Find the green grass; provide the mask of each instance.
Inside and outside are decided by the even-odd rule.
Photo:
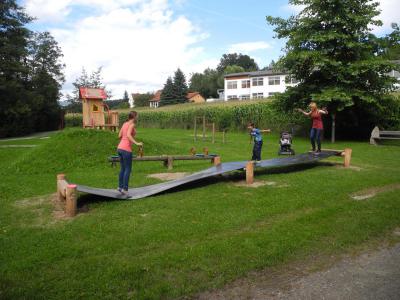
[[[116,133],[76,129],[70,129],[44,140],[34,139],[25,142],[39,144],[34,148],[0,148],[0,299],[128,298],[137,299],[167,299],[188,296],[203,290],[219,287],[254,270],[258,270],[319,254],[337,254],[381,238],[400,225],[400,197],[397,191],[385,192],[365,201],[354,201],[348,195],[364,189],[400,182],[400,147],[392,145],[372,146],[366,143],[352,142],[324,143],[324,147],[337,149],[347,147],[353,148],[352,165],[360,168],[346,169],[323,163],[308,167],[257,171],[256,179],[277,183],[256,188],[236,187],[234,183],[245,178],[242,172],[199,182],[159,195],[136,201],[119,201],[82,194],[78,202],[88,207],[89,211],[69,220],[55,220],[49,195],[55,192],[56,173],[65,172],[70,181],[99,187],[116,188],[118,168],[111,168],[107,160],[108,155],[114,154],[117,141]],[[145,154],[187,154],[193,145],[200,151],[205,146],[222,156],[222,161],[249,160],[251,152],[248,135],[229,132],[226,144],[222,144],[219,136],[215,145],[209,141],[193,143],[192,131],[138,128],[137,140],[145,142]],[[160,181],[147,178],[147,174],[167,172],[160,162],[141,162],[134,165],[131,186],[142,186]],[[210,166],[207,161],[179,161],[174,164],[174,172],[193,172]],[[278,149],[278,135],[264,135],[263,159],[275,157]],[[294,137],[294,148],[298,154],[309,150],[308,140]],[[328,162],[342,162],[340,157],[332,157]]]

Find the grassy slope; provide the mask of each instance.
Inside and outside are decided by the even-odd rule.
[[[71,181],[102,187],[115,187],[118,169],[111,167],[104,161],[115,150],[115,134],[107,132],[68,130],[41,143],[34,149],[0,149],[1,196],[0,213],[0,298],[124,298],[147,299],[172,298],[219,286],[252,270],[259,269],[319,253],[336,253],[380,237],[400,225],[400,200],[398,191],[386,192],[366,201],[352,201],[348,194],[367,188],[399,182],[400,148],[396,146],[371,146],[365,143],[341,142],[334,145],[324,144],[333,148],[352,147],[354,152],[352,164],[362,169],[345,169],[323,164],[290,172],[275,171],[259,172],[256,179],[276,182],[276,186],[265,186],[255,189],[234,186],[232,182],[244,178],[241,173],[191,185],[171,192],[137,201],[118,201],[83,195],[79,201],[88,204],[90,211],[71,220],[54,222],[49,201],[38,203],[37,199],[31,198],[25,206],[17,205],[24,198],[54,193],[55,173],[65,172]],[[249,158],[251,147],[245,134],[229,134],[227,144],[204,142],[192,143],[192,132],[179,130],[138,129],[138,140],[144,140],[146,154],[185,154],[193,144],[199,149],[205,146],[222,155],[223,162]],[[135,165],[131,184],[135,186],[156,183],[156,179],[148,179],[145,175],[166,171],[160,163],[147,162]],[[174,171],[197,171],[209,166],[207,162],[176,162]],[[264,158],[275,157],[278,147],[276,135],[265,136]],[[294,147],[299,154],[309,149],[308,141],[295,138]],[[26,140],[28,145],[36,140]],[[339,162],[340,158],[329,159]]]

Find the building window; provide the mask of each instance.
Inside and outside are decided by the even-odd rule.
[[[271,76],[273,77],[269,77],[268,80],[268,84],[271,85],[280,85],[280,76]]]
[[[252,96],[253,99],[262,98],[264,97],[264,94],[262,93],[253,93]]]
[[[269,97],[279,93],[280,92],[269,92],[268,95]]]
[[[241,85],[242,88],[250,88],[250,80],[242,80]]]
[[[263,79],[265,78],[261,77],[257,77],[259,78],[252,78],[252,85],[255,86],[263,86]]]
[[[245,95],[240,95],[239,98],[241,100],[245,100],[250,99],[250,94],[243,94]]]
[[[237,99],[237,95],[231,95],[227,96],[227,99],[230,100]]]
[[[227,84],[227,88],[230,89],[237,89],[237,81],[228,81]]]

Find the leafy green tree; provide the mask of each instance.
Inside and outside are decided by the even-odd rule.
[[[206,98],[213,98],[218,97],[217,90],[223,87],[223,82],[221,86],[220,81],[221,75],[217,71],[213,69],[208,68],[202,73],[194,73],[191,77],[190,81],[189,90],[193,92],[198,92]]]
[[[171,77],[168,77],[168,78],[165,84],[160,97],[160,101],[159,105],[162,106],[173,104],[177,103],[176,102],[174,96],[175,98],[174,89],[174,85],[173,81]]]
[[[33,102],[32,110],[35,116],[35,131],[42,131],[57,128],[59,124],[61,111],[59,104],[60,92],[64,79],[63,69],[66,66],[60,62],[63,55],[60,48],[54,38],[47,32],[37,33],[32,34],[32,38],[30,44],[28,62],[30,69],[30,80],[31,98]]]
[[[332,140],[335,140],[335,119],[336,113],[345,110],[353,110],[352,118],[348,120],[349,127],[360,126],[372,127],[382,113],[382,109],[386,101],[390,101],[388,93],[393,87],[393,79],[385,74],[392,70],[395,66],[386,59],[378,55],[377,50],[380,46],[370,32],[370,25],[381,25],[380,21],[375,19],[379,14],[377,7],[378,3],[367,0],[349,0],[345,1],[331,0],[290,0],[289,3],[295,5],[304,5],[304,9],[297,15],[286,20],[281,18],[267,17],[267,21],[274,26],[277,37],[287,39],[285,54],[281,59],[279,63],[301,82],[295,87],[290,88],[278,98],[280,102],[286,110],[301,106],[305,107],[312,99],[322,106],[327,106],[332,116]],[[368,123],[363,122],[368,119]]]
[[[252,58],[247,55],[240,54],[234,53],[230,53],[232,54],[223,54],[223,55],[218,66],[217,65],[217,70],[220,74],[223,73],[227,66],[231,66],[234,65],[242,67],[245,71],[255,71],[259,70],[259,68],[256,62]]]
[[[187,98],[186,98],[188,91],[188,87],[187,85],[185,76],[183,72],[178,68],[174,75],[173,84],[173,90],[174,98],[176,101],[176,103],[183,103],[187,102]]]
[[[15,135],[32,131],[33,125],[31,106],[29,99],[29,94],[26,84],[29,79],[29,67],[24,63],[28,54],[27,48],[31,32],[24,26],[32,20],[14,0],[4,0],[0,2],[0,137]]]
[[[142,94],[138,94],[134,96],[134,101],[135,107],[145,107],[149,106],[149,100],[153,98],[154,96],[154,94],[152,93],[146,93]]]

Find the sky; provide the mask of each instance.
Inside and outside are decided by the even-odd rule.
[[[62,61],[66,64],[65,73],[66,80],[62,90],[63,94],[71,93],[73,88],[72,83],[81,75],[83,67],[89,74],[101,67],[103,82],[112,93],[114,99],[121,99],[126,90],[129,94],[151,92],[161,89],[169,76],[173,76],[178,67],[185,73],[187,81],[194,72],[202,72],[207,68],[216,68],[223,54],[236,53],[246,54],[253,58],[261,68],[278,59],[283,53],[284,41],[275,38],[272,26],[268,25],[265,19],[267,15],[286,18],[299,12],[300,8],[289,5],[287,0],[248,0],[244,1],[220,0],[18,0],[19,5],[23,6],[28,14],[36,18],[29,26],[34,31],[49,31],[58,43],[64,55]],[[391,32],[391,22],[400,22],[399,0],[379,0],[381,12],[380,18],[385,25],[373,29],[374,34],[381,35]]]

